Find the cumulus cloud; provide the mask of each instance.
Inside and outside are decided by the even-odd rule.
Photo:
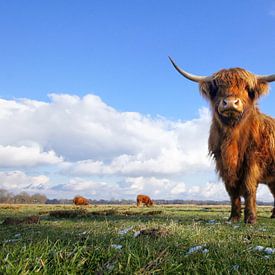
[[[167,178],[145,177],[126,177],[125,179],[111,182],[85,179],[76,177],[77,178],[71,178],[68,183],[55,186],[53,189],[58,192],[79,194],[88,196],[92,198],[101,199],[109,199],[113,198],[118,199],[126,198],[135,199],[137,194],[148,194],[155,199],[172,199],[195,200],[228,200],[229,198],[222,183],[213,183],[209,182],[204,185],[189,186],[182,181],[174,180]]]
[[[273,202],[273,200],[274,200],[272,195],[267,185],[261,184],[260,184],[257,191],[257,200],[262,201],[266,201]]]
[[[15,167],[17,166],[22,167],[26,166],[28,167],[40,165],[50,165],[57,164],[62,162],[62,158],[57,156],[56,156],[55,152],[51,150],[47,152],[43,152],[41,147],[37,144],[33,144],[28,146],[14,146],[8,145],[6,146],[0,145],[0,167]]]
[[[47,176],[43,175],[33,176],[26,175],[25,173],[21,171],[16,170],[14,171],[4,172],[0,172],[0,188],[15,192],[26,191],[43,191],[47,189],[49,184],[50,180]]]
[[[189,169],[209,169],[210,163],[207,154],[207,139],[210,116],[207,109],[201,109],[198,119],[188,121],[171,121],[158,117],[154,118],[134,112],[119,112],[107,105],[98,97],[94,95],[88,95],[82,98],[76,96],[51,94],[49,103],[24,99],[20,100],[0,100],[0,125],[2,129],[8,128],[9,130],[2,133],[0,137],[0,156],[3,160],[5,156],[9,155],[8,166],[48,164],[55,164],[65,159],[63,169],[67,168],[76,175],[113,174],[131,175],[180,173]],[[31,143],[36,145],[27,146]]]
[[[14,170],[19,168],[23,171],[16,187],[26,188],[25,181],[28,177],[24,173],[31,169],[37,173],[38,167],[52,166],[57,174],[51,174],[51,179],[56,185],[55,189],[49,186],[47,192],[69,194],[79,191],[91,192],[103,198],[110,191],[119,197],[133,196],[137,192],[151,193],[160,196],[167,196],[179,194],[184,188],[184,182],[172,180],[174,176],[180,177],[191,172],[212,171],[211,163],[207,155],[207,140],[210,117],[209,110],[201,109],[197,118],[190,121],[172,121],[159,116],[153,117],[134,112],[119,112],[102,101],[98,96],[90,94],[83,97],[63,94],[51,94],[49,103],[28,99],[8,100],[0,99],[0,128],[9,130],[1,132],[0,139],[0,168]],[[10,176],[6,176],[5,187],[12,186]],[[62,185],[55,182],[63,176]],[[98,181],[97,177],[103,177],[103,181]],[[30,187],[34,184],[31,176]],[[19,177],[18,170],[15,174]]]
[[[92,180],[81,178],[76,177],[70,179],[68,183],[63,184],[53,187],[54,190],[65,192],[73,192],[74,194],[87,195],[92,198],[103,199],[109,199],[114,198],[118,199],[127,198],[135,199],[137,194],[142,193],[149,194],[155,198],[174,198],[180,193],[175,189],[183,190],[185,185],[183,182],[179,182],[164,178],[161,179],[153,177],[127,177],[122,180],[112,180],[111,182],[99,180]],[[174,189],[174,194],[169,192]]]
[[[198,117],[188,121],[176,121],[157,116],[153,117],[135,112],[121,112],[104,103],[98,96],[90,94],[83,97],[63,94],[51,94],[49,103],[28,99],[8,100],[0,99],[0,127],[7,130],[0,133],[0,168],[5,171],[0,172],[0,188],[5,188],[11,190],[42,190],[52,197],[71,197],[77,193],[97,198],[134,198],[137,193],[146,193],[156,198],[205,199],[228,199],[227,195],[222,184],[213,182],[213,165],[208,156],[207,143],[210,120],[210,112],[205,108],[199,110]],[[266,192],[261,192],[260,196],[265,196]],[[34,174],[40,176],[29,176]]]

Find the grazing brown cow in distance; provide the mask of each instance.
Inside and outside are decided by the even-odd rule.
[[[88,199],[85,198],[81,196],[77,196],[73,199],[73,203],[76,205],[87,205],[89,204]]]
[[[214,159],[216,163],[216,169],[219,175],[223,179],[227,191],[231,199],[231,214],[229,219],[232,221],[239,221],[241,216],[241,197],[244,197],[245,202],[244,222],[254,224],[256,221],[256,191],[259,183],[267,184],[275,200],[275,121],[272,117],[262,114],[257,107],[257,99],[268,92],[268,82],[275,81],[275,74],[263,76],[259,75],[255,75],[241,68],[224,69],[217,72],[210,76],[196,76],[188,73],[178,67],[170,57],[172,63],[178,72],[188,79],[199,83],[201,93],[205,98],[209,100],[212,108],[212,122],[209,139],[209,153]],[[275,218],[275,203],[271,217]]]
[[[138,207],[144,204],[144,205],[148,207],[153,205],[154,203],[149,196],[145,195],[143,195],[139,194],[138,196],[137,194],[137,207]]]

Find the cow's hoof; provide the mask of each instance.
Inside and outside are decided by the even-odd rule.
[[[275,218],[275,214],[272,214],[270,218]]]
[[[249,217],[245,219],[245,223],[249,224],[253,224],[252,225],[256,223],[256,217],[254,216],[249,216]]]
[[[230,216],[228,220],[229,221],[233,223],[235,223],[239,222],[241,217],[239,216]]]

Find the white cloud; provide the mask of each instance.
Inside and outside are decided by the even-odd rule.
[[[260,184],[257,191],[257,200],[262,201],[274,202],[272,201],[274,200],[272,195],[267,185],[261,184]]]
[[[196,200],[199,196],[201,200],[229,200],[229,197],[226,191],[223,183],[219,182],[207,182],[205,185],[195,186],[190,187],[187,191],[186,196],[190,199]]]
[[[189,186],[183,182],[166,178],[144,177],[128,177],[121,181],[112,181],[111,183],[103,181],[89,180],[82,178],[73,178],[67,183],[56,186],[53,189],[58,192],[74,194],[85,195],[91,198],[100,199],[107,199],[116,198],[114,199],[128,198],[135,199],[137,194],[148,194],[154,199],[168,199],[199,200],[229,200],[229,198],[222,183],[207,183],[201,186]]]
[[[8,145],[6,146],[0,145],[0,167],[10,167],[25,166],[29,167],[39,165],[50,165],[57,164],[62,162],[62,158],[57,156],[56,156],[55,152],[51,150],[47,152],[43,152],[38,144],[33,144],[29,146],[14,146]]]
[[[43,175],[33,176],[26,175],[24,172],[16,170],[17,171],[4,172],[0,172],[0,188],[2,188],[17,193],[21,191],[32,191],[30,192],[39,191],[43,191],[48,188],[48,187],[50,180],[47,176]]]
[[[175,194],[180,193],[175,186],[183,183],[174,181],[171,177],[180,177],[189,172],[212,171],[211,163],[207,155],[207,143],[210,115],[207,109],[200,110],[199,118],[188,121],[173,121],[160,117],[152,117],[133,112],[120,112],[104,103],[97,95],[87,95],[82,98],[76,96],[61,94],[51,94],[49,102],[42,102],[28,99],[12,100],[0,99],[0,128],[9,130],[1,132],[0,139],[0,168],[20,169],[27,174],[30,168],[37,173],[37,166],[51,166],[56,170],[63,173],[60,175],[51,174],[51,179],[56,184],[55,193],[59,189],[67,195],[80,191],[92,189],[91,193],[103,198],[111,189],[113,196],[121,197],[134,196],[136,192],[151,192],[159,196],[169,196],[170,189]],[[26,188],[25,181],[20,179],[16,187]],[[53,192],[52,185],[48,187],[48,193]],[[105,180],[100,182],[96,179],[100,176]],[[63,177],[62,183],[57,182],[61,177]],[[6,182],[10,182],[9,178]]]
[[[97,199],[106,199],[117,198],[115,199],[128,198],[135,199],[137,194],[143,193],[148,194],[154,198],[175,198],[176,193],[175,191],[172,195],[171,190],[175,190],[179,187],[181,191],[185,184],[167,179],[166,178],[160,179],[153,177],[131,177],[125,178],[121,181],[113,181],[111,182],[85,179],[76,177],[77,178],[71,178],[68,183],[62,184],[52,188],[58,192],[85,195]]]
[[[156,198],[202,199],[229,199],[222,183],[213,183],[213,166],[208,156],[207,147],[210,119],[209,109],[200,109],[198,118],[188,121],[174,121],[159,117],[152,117],[132,112],[120,112],[104,103],[100,98],[94,95],[87,95],[82,98],[76,96],[51,94],[49,102],[42,102],[28,99],[14,100],[6,100],[0,99],[0,129],[8,129],[0,134],[0,168],[9,169],[16,172],[0,172],[0,188],[6,188],[10,190],[41,190],[51,197],[71,197],[78,193],[97,198],[135,198],[137,193],[146,193]],[[266,192],[261,191],[259,197],[263,197]],[[43,175],[42,170],[48,171],[47,176]],[[29,176],[30,173],[39,174],[39,176]]]
[[[31,166],[41,164],[55,164],[65,159],[67,167],[76,175],[113,174],[132,175],[169,174],[180,173],[192,169],[210,169],[210,163],[207,153],[207,139],[210,117],[208,109],[202,109],[199,118],[187,122],[179,121],[170,121],[159,117],[155,118],[131,112],[119,112],[102,102],[100,98],[94,95],[88,95],[82,98],[75,96],[54,94],[50,96],[51,102],[47,103],[25,99],[16,101],[6,100],[1,100],[0,127],[9,131],[3,131],[0,137],[0,163],[4,164],[4,158],[9,155],[7,166],[15,167],[19,165]],[[36,145],[28,146],[29,142]]]

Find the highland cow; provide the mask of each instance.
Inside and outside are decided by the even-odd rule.
[[[137,196],[137,207],[138,207],[144,204],[144,205],[148,207],[153,205],[154,203],[149,196],[145,195],[140,195],[142,194],[138,195]]]
[[[76,205],[87,205],[89,204],[88,199],[85,198],[80,196],[76,196],[73,200],[73,203]]]
[[[212,122],[210,130],[209,143],[209,153],[214,159],[216,163],[216,170],[224,182],[227,191],[231,200],[231,214],[228,220],[235,221],[239,221],[241,216],[241,197],[244,197],[245,203],[244,219],[245,223],[255,224],[256,220],[256,193],[258,184],[261,183],[267,184],[275,200],[275,119],[260,112],[257,106],[257,99],[268,92],[268,82],[275,81],[275,74],[263,76],[259,75],[255,75],[243,69],[239,68],[224,69],[217,72],[210,76],[199,76],[193,75],[179,68],[170,57],[170,59],[173,65],[178,72],[188,79],[199,83],[201,94],[210,101],[212,112]],[[275,219],[275,202],[271,217]]]

